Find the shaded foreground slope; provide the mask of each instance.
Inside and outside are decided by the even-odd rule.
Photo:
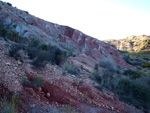
[[[38,111],[40,113],[44,112],[46,113],[50,113],[54,111],[61,112],[65,112],[68,108],[72,110],[72,109],[78,112],[88,113],[93,112],[118,112],[122,113],[131,112],[131,113],[136,112],[136,113],[141,112],[130,106],[121,102],[115,97],[110,93],[103,93],[94,88],[89,84],[85,83],[81,83],[81,78],[77,78],[69,75],[63,76],[62,71],[59,67],[52,65],[48,65],[42,70],[37,71],[37,70],[31,68],[31,65],[27,63],[20,63],[19,61],[15,61],[14,59],[7,56],[5,54],[7,50],[3,45],[1,45],[5,43],[1,39],[0,48],[0,53],[1,59],[0,57],[1,62],[0,69],[1,69],[0,74],[0,85],[1,95],[9,97],[12,96],[9,94],[17,93],[21,94],[22,101],[23,107],[17,109],[21,112],[36,112]],[[34,77],[35,77],[40,75],[44,81],[45,84],[43,88],[42,86],[42,91],[40,91],[32,85],[28,84],[24,84],[24,85],[20,82],[22,75],[26,76],[28,81],[32,81]],[[50,93],[50,97],[45,96],[48,93]]]

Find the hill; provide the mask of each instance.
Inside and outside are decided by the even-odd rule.
[[[142,35],[140,36],[131,36],[123,39],[117,40],[105,40],[106,43],[109,43],[115,45],[118,50],[127,51],[132,51],[136,52],[143,51],[149,51],[150,49],[150,36]]]
[[[149,112],[150,108],[149,106],[150,102],[150,98],[149,97],[150,93],[149,82],[150,84],[149,69],[147,72],[139,71],[134,64],[127,61],[128,60],[132,60],[126,58],[113,46],[89,36],[77,30],[67,26],[63,26],[46,21],[29,14],[27,11],[23,11],[13,7],[10,3],[0,2],[0,112],[5,113],[38,113],[73,113],[71,112],[80,113],[108,113],[112,112],[116,113],[138,113]],[[140,63],[144,64],[139,68],[145,69],[149,68],[148,59],[147,59]],[[145,62],[148,66],[144,67]]]

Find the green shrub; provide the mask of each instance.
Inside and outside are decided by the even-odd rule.
[[[120,80],[117,90],[117,94],[119,94],[120,98],[125,101],[130,103],[138,107],[142,107],[147,110],[149,109],[150,111],[150,106],[147,104],[150,103],[150,96],[149,98],[150,92],[150,88],[147,83],[141,81],[141,79],[135,80],[134,81],[132,80],[126,79],[128,78],[124,78]]]
[[[67,71],[67,72],[71,74],[78,75],[80,74],[80,71],[78,67],[71,62],[67,62],[63,64],[62,67],[63,69]]]
[[[119,72],[119,67],[116,63],[112,58],[103,58],[105,59],[101,59],[99,62],[99,65],[102,66],[102,67],[107,69],[112,72]]]
[[[126,91],[126,93],[130,93],[131,84],[131,80],[128,78],[122,78],[120,79],[117,89],[118,87],[117,92],[117,93],[122,94],[124,94]]]
[[[101,84],[102,82],[102,77],[99,71],[98,70],[94,70],[91,74],[91,76],[90,77],[98,83]]]
[[[104,87],[110,90],[115,90],[118,85],[120,78],[120,76],[118,76],[113,72],[106,70],[100,70],[102,71],[97,70],[99,71],[95,70],[91,73],[91,78],[96,81],[99,85]]]
[[[49,53],[50,55],[49,61],[50,60],[52,64],[57,64],[58,65],[64,61],[66,57],[66,56],[65,52],[60,49],[59,48],[55,46],[51,46]]]
[[[141,81],[137,81],[133,82],[133,94],[135,98],[142,101],[146,103],[146,102],[150,102],[150,95],[149,97],[150,93],[150,89],[148,85],[144,83],[141,83]]]
[[[144,71],[139,71],[138,69],[137,74],[132,78],[139,78],[147,74],[144,73]]]
[[[141,66],[145,68],[147,67],[150,68],[150,63],[145,63]]]
[[[102,81],[100,85],[101,85],[106,88],[110,90],[114,91],[118,85],[119,84],[120,76],[115,73],[111,72],[112,71],[103,70],[100,72],[102,79]]]
[[[58,47],[45,44],[44,42],[38,39],[37,39],[33,38],[35,39],[31,39],[28,44],[22,44],[18,43],[16,44],[12,44],[12,45],[9,51],[9,56],[13,57],[17,60],[21,59],[21,55],[19,54],[19,50],[23,50],[28,54],[29,58],[33,60],[32,64],[37,67],[45,67],[45,65],[49,62],[53,63],[51,64],[56,64],[58,65],[63,62],[66,58],[66,56],[65,51],[63,51],[60,49]]]
[[[63,51],[57,47],[56,46],[46,45],[45,43],[38,39],[32,39],[29,43],[27,48],[27,52],[30,58],[30,59],[34,59],[32,64],[37,67],[45,67],[45,65],[49,62],[53,63],[51,64],[56,64],[58,65],[65,60],[65,56],[66,56],[64,51]]]
[[[0,27],[0,36],[5,37],[7,33],[7,29],[5,29],[1,24]]]
[[[143,76],[143,72],[141,71],[137,71],[133,70],[129,69],[131,70],[126,70],[124,73],[129,76],[120,76],[120,75],[113,72],[107,70],[95,71],[91,74],[92,79],[96,81],[99,85],[98,89],[102,90],[102,87],[108,88],[107,89],[112,91],[118,95],[120,99],[131,104],[132,104],[137,107],[142,108],[146,111],[150,110],[150,105],[149,107],[150,101],[150,82],[150,77],[148,76]],[[137,79],[132,79],[135,78]]]
[[[22,44],[12,44],[10,49],[9,52],[9,56],[14,57],[16,61],[17,60],[22,60],[22,56],[19,52],[19,50],[23,50],[24,49],[24,45]]]
[[[36,58],[34,59],[32,64],[37,67],[45,67],[45,66],[48,62],[49,55],[48,54],[46,51],[39,51],[39,52]]]
[[[144,75],[146,74],[142,71],[132,69],[128,69],[124,71],[124,75],[128,75],[130,78],[135,79],[143,76]]]
[[[41,76],[37,76],[34,78],[33,79],[31,82],[31,86],[32,85],[37,88],[40,87],[44,86],[45,84],[45,83]]]
[[[44,67],[47,63],[51,62],[53,64],[60,65],[64,60],[70,56],[76,55],[72,53],[74,51],[67,46],[66,46],[65,50],[60,48],[56,46],[48,45],[41,40],[36,38],[33,38],[29,40],[27,38],[20,36],[17,32],[9,30],[5,28],[1,25],[0,26],[0,36],[1,36],[6,40],[10,40],[16,43],[17,44],[12,44],[12,46],[9,51],[9,56],[13,57],[17,60],[21,60],[22,59],[21,54],[17,51],[21,50],[25,50],[24,51],[29,57],[29,58],[33,60],[32,64],[37,67]]]
[[[94,71],[98,71],[99,70],[98,65],[99,64],[95,64],[94,69]]]
[[[16,31],[9,30],[5,28],[1,25],[0,26],[0,36],[1,36],[6,40],[10,40],[14,42],[21,43],[26,43],[28,39],[19,35]]]

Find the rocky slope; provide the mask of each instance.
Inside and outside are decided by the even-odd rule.
[[[51,23],[43,20],[31,15],[26,12],[10,6],[7,4],[2,3],[4,2],[0,2],[1,9],[0,12],[0,20],[3,21],[4,25],[5,26],[10,29],[13,30],[17,31],[21,36],[27,37],[29,38],[34,37],[42,39],[48,43],[52,43],[57,45],[56,41],[60,41],[65,43],[69,46],[85,54],[80,56],[81,57],[84,59],[84,57],[90,56],[95,62],[99,60],[101,58],[107,57],[111,57],[121,66],[125,67],[129,67],[129,66],[122,58],[119,52],[115,48],[110,45],[91,37],[86,35],[83,33],[79,31],[74,29],[67,26],[63,26]],[[90,66],[91,64],[92,63],[88,64]],[[76,60],[78,59],[73,59]],[[55,43],[54,41],[55,39]]]
[[[38,18],[31,15],[26,12],[13,7],[9,3],[0,2],[0,19],[1,23],[6,29],[13,30],[19,33],[19,35],[23,36],[29,39],[34,38],[38,38],[44,41],[48,44],[49,43],[58,47],[64,49],[61,42],[71,48],[76,51],[76,55],[67,59],[74,62],[78,66],[80,71],[80,75],[76,76],[67,72],[64,72],[63,68],[57,65],[47,64],[46,67],[38,69],[34,68],[30,63],[30,59],[26,58],[23,62],[17,61],[12,57],[8,57],[8,53],[11,47],[11,44],[16,42],[8,40],[1,36],[0,37],[0,110],[7,111],[8,109],[3,109],[9,107],[10,105],[5,99],[7,96],[8,100],[14,99],[11,95],[15,94],[19,95],[16,100],[11,103],[12,104],[16,103],[18,107],[18,112],[27,113],[52,113],[56,112],[61,113],[67,112],[96,113],[117,113],[142,113],[142,111],[130,105],[126,104],[122,102],[112,92],[105,90],[101,91],[92,86],[97,86],[97,83],[91,79],[89,77],[95,66],[101,58],[112,58],[120,67],[124,68],[128,68],[133,67],[124,60],[119,52],[112,46],[96,39],[86,35],[79,31],[72,28],[51,23]],[[23,105],[21,107],[17,100],[20,96]],[[39,86],[35,86],[35,82],[40,84],[44,81],[44,85]],[[4,105],[7,104],[7,106]]]
[[[149,51],[150,49],[150,36],[142,35],[140,36],[131,36],[123,39],[117,40],[105,40],[106,43],[107,41],[107,43],[115,45],[118,50],[127,51],[133,51],[137,52],[142,51]]]

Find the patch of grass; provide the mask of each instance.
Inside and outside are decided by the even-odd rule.
[[[7,97],[4,97],[1,102],[0,107],[0,112],[3,113],[18,113],[18,109],[22,107],[22,100],[20,95],[14,94],[11,99],[7,99]]]
[[[117,50],[122,54],[126,54],[130,52],[127,51]]]

